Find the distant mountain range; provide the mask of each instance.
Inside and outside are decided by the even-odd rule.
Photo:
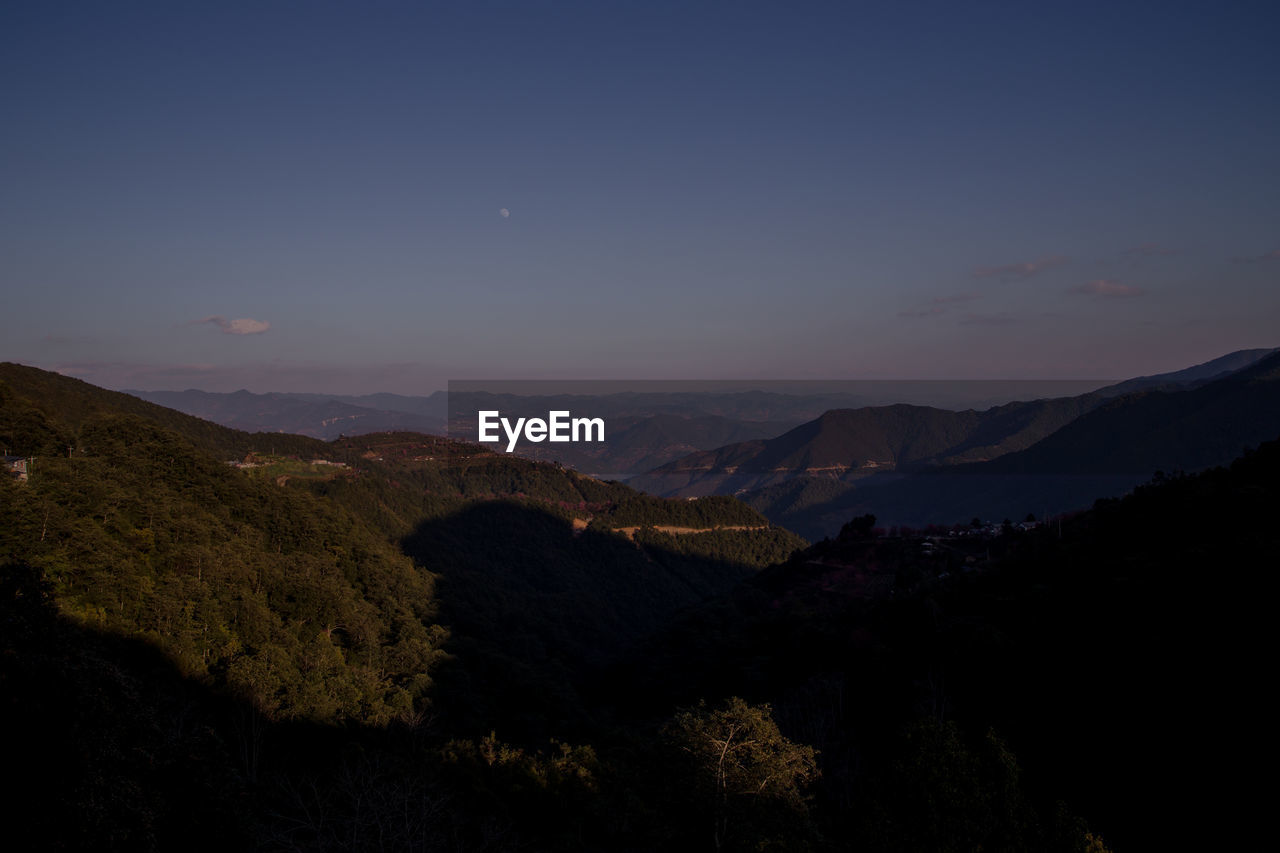
[[[829,412],[774,439],[741,443],[686,456],[628,482],[640,489],[668,496],[736,494],[775,522],[813,539],[834,534],[850,517],[871,511],[888,524],[955,523],[973,516],[1021,518],[1028,513],[1060,512],[1088,505],[1095,497],[1120,494],[1158,471],[1197,470],[1228,462],[1246,448],[1280,436],[1280,353],[1270,348],[1238,352],[1182,371],[1131,380],[1078,397],[1009,404],[980,412],[959,412],[905,405]]]
[[[1120,396],[1142,390],[1157,390],[1162,388],[1183,389],[1224,377],[1250,366],[1263,358],[1280,350],[1276,348],[1261,348],[1237,351],[1198,365],[1174,372],[1135,378],[1100,389],[1098,393],[1109,397]]]
[[[891,471],[905,471],[927,466],[985,460],[1028,447],[1105,400],[1095,393],[1076,397],[1013,403],[983,411],[957,411],[901,404],[881,407],[832,410],[773,439],[744,442],[686,456],[629,481],[635,486],[655,494],[681,497],[735,493],[762,488],[804,475],[846,481]]]
[[[523,445],[517,452],[530,458],[555,461],[592,475],[625,476],[646,471],[693,452],[751,440],[771,438],[834,409],[874,406],[907,401],[958,409],[998,405],[1016,399],[1073,394],[1097,388],[1097,382],[1000,382],[863,381],[859,382],[769,382],[764,391],[754,383],[715,383],[712,389],[678,390],[703,383],[528,383],[515,394],[486,389],[499,383],[475,383],[477,388],[413,396],[382,393],[365,395],[182,391],[128,391],[132,395],[227,427],[256,432],[282,432],[324,439],[391,431],[414,431],[475,441],[476,412],[492,408],[510,416],[545,417],[549,410],[566,410],[606,419],[610,427],[603,446]],[[547,385],[594,388],[572,393],[540,393]],[[658,385],[665,390],[643,390]]]
[[[1074,510],[1101,495],[1120,494],[1158,470],[1195,470],[1228,461],[1244,447],[1280,435],[1280,423],[1268,402],[1275,389],[1265,366],[1280,357],[1276,349],[1250,349],[1170,373],[1134,378],[1111,385],[1008,383],[811,383],[790,394],[763,390],[664,390],[589,394],[469,391],[416,396],[390,394],[346,395],[280,393],[130,392],[141,398],[239,430],[291,433],[325,439],[387,431],[411,431],[463,437],[474,433],[475,412],[492,408],[516,416],[542,416],[553,409],[604,417],[610,425],[606,444],[524,445],[520,452],[597,476],[623,479],[648,493],[673,497],[736,494],[772,520],[812,539],[832,534],[852,516],[872,511],[886,524],[950,523],[978,516],[998,518]],[[1058,388],[1060,393],[1037,400],[1029,397]],[[1015,392],[1028,397],[1010,403]]]
[[[5,764],[24,783],[9,799],[24,832],[47,848],[175,849],[192,844],[220,849],[493,849],[571,850],[707,848],[708,786],[734,732],[748,731],[753,774],[821,756],[821,772],[771,805],[755,780],[743,788],[736,820],[761,815],[739,848],[1106,850],[1082,820],[1130,848],[1245,847],[1264,830],[1221,815],[1266,815],[1265,792],[1235,765],[1267,742],[1266,666],[1280,443],[1262,444],[1226,469],[1182,477],[1177,468],[1208,465],[1280,429],[1280,352],[1223,375],[1192,376],[1127,395],[959,413],[904,405],[822,414],[781,461],[811,467],[845,453],[896,453],[909,464],[861,478],[797,476],[748,495],[775,515],[818,523],[862,513],[936,520],[1056,500],[1088,504],[1108,478],[1133,481],[1159,465],[1170,476],[1046,529],[948,537],[879,536],[858,526],[810,548],[731,497],[665,501],[556,467],[416,433],[376,433],[327,443],[304,436],[234,431],[130,396],[22,365],[0,364],[0,445],[36,461],[29,482],[0,476],[0,722],[15,733]],[[1086,410],[1047,437],[984,462],[946,462],[1024,442],[1075,405]],[[731,424],[667,414],[650,419],[655,441],[666,435],[663,417],[700,421],[707,439]],[[791,809],[810,789],[812,814]]]
[[[409,397],[396,394],[370,394],[362,396],[345,396],[326,394],[255,394],[245,391],[224,394],[192,390],[183,391],[128,391],[124,393],[224,426],[251,432],[286,432],[330,441],[338,436],[404,430],[444,435],[447,395],[441,390],[428,397]]]

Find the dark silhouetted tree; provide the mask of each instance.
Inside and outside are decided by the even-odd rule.
[[[779,732],[769,705],[752,706],[734,696],[722,707],[711,711],[703,705],[680,713],[663,730],[668,742],[685,760],[686,778],[694,788],[689,803],[704,820],[710,817],[714,850],[753,848],[775,836],[797,837],[807,827],[808,813],[803,789],[818,776],[815,749],[791,742]]]

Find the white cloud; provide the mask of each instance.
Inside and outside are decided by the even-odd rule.
[[[213,315],[195,322],[194,324],[210,324],[215,326],[225,334],[242,335],[252,335],[264,333],[270,329],[270,322],[248,318],[240,318],[229,320],[221,316]]]

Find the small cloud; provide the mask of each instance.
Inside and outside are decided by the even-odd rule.
[[[1048,270],[1067,264],[1068,258],[1061,256],[1050,256],[1035,261],[977,268],[972,275],[978,278],[989,278],[1009,281],[1026,279]]]
[[[1143,289],[1135,285],[1127,285],[1112,279],[1100,279],[1068,288],[1069,293],[1088,295],[1110,298],[1140,296],[1146,294]]]
[[[934,305],[914,310],[907,310],[899,311],[897,316],[905,318],[919,318],[939,315],[945,313],[944,308]]]
[[[270,329],[270,322],[248,318],[241,318],[229,320],[221,316],[214,315],[194,322],[193,325],[208,324],[214,325],[225,334],[242,335],[254,335],[264,333]]]
[[[1274,250],[1260,255],[1255,256],[1237,257],[1231,260],[1235,263],[1261,263],[1273,261],[1280,261],[1280,250]]]
[[[1003,313],[965,313],[958,322],[963,325],[982,325],[987,326],[1008,325],[1016,322],[1016,318],[1012,314],[1001,312]]]
[[[509,218],[510,214],[510,210],[504,207],[499,210],[499,213],[502,218]]]

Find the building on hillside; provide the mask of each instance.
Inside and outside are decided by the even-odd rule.
[[[24,457],[4,455],[4,470],[8,471],[10,475],[22,482],[27,482],[28,480],[32,459]]]

